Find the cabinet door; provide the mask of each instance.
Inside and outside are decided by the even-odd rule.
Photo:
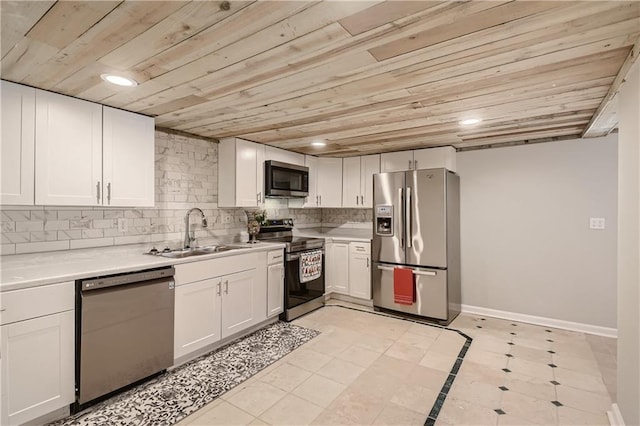
[[[371,299],[371,284],[370,261],[370,245],[365,243],[350,243],[349,270],[349,294],[354,297],[365,299]]]
[[[309,168],[309,195],[305,198],[304,207],[318,207],[319,203],[317,188],[318,182],[318,157],[306,155],[305,158],[305,166]]]
[[[373,207],[373,175],[379,173],[380,173],[380,157],[379,153],[374,155],[361,156],[361,191],[362,199],[361,197],[360,207],[366,207],[368,208]]]
[[[258,144],[240,139],[236,139],[236,166],[235,173],[236,207],[258,207],[258,194],[262,188],[258,189],[257,185],[258,179],[257,173],[258,171]]]
[[[342,158],[318,158],[318,194],[321,207],[342,207]]]
[[[267,317],[271,317],[279,314],[283,312],[284,296],[284,263],[276,263],[278,264],[269,265],[267,271]]]
[[[155,177],[154,144],[154,118],[104,106],[103,111],[103,173],[104,197],[103,204],[107,206],[129,206],[150,207],[154,206]]]
[[[0,203],[4,205],[34,205],[34,199],[35,112],[35,89],[5,81],[0,81],[1,107],[1,122],[0,171],[1,175],[0,186]]]
[[[21,424],[66,406],[75,400],[74,357],[74,310],[59,313],[1,326],[2,394],[2,417],[0,423],[7,425]]]
[[[332,285],[334,292],[345,294],[349,294],[349,243],[340,243],[334,242],[332,249],[332,263],[330,266]]]
[[[40,205],[72,205],[87,206],[102,205],[102,105],[39,90],[36,90],[36,119],[35,138],[36,144],[35,204]]]
[[[382,153],[380,157],[381,166],[380,167],[381,172],[385,172],[404,171],[413,169],[413,151],[400,151],[398,152]]]
[[[174,360],[196,350],[207,346],[221,339],[220,326],[220,301],[222,289],[222,279],[218,277],[179,286],[175,288],[174,341]]]
[[[270,146],[266,146],[265,151],[265,159],[303,166],[305,163],[305,155],[286,150]]]
[[[253,325],[256,300],[254,291],[256,285],[255,269],[245,271],[221,277],[222,281],[222,338],[227,337],[248,327]]]
[[[343,174],[342,197],[342,207],[349,207],[353,208],[360,207],[362,197],[361,186],[361,158],[359,157],[343,158],[343,168],[342,170]]]
[[[445,147],[440,147],[417,150],[413,151],[415,169],[446,168],[453,171],[456,171],[456,152],[454,147],[449,146]]]

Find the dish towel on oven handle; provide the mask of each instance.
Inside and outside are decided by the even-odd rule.
[[[306,252],[300,254],[299,269],[299,280],[301,284],[319,278],[322,273],[322,250],[314,250]]]

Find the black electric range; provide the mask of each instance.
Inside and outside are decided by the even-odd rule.
[[[284,311],[280,318],[286,321],[290,321],[315,309],[324,306],[325,280],[324,267],[324,239],[318,238],[293,236],[293,219],[271,219],[261,226],[260,232],[257,236],[258,240],[268,242],[285,242],[285,278],[284,282],[285,290]]]

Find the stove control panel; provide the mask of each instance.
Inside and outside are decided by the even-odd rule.
[[[285,218],[283,219],[267,219],[265,224],[264,224],[260,227],[284,227],[293,228],[294,224],[292,218]]]

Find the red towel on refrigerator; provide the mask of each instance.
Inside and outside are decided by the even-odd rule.
[[[394,302],[399,304],[408,305],[412,305],[415,300],[415,289],[413,271],[410,269],[396,267],[394,270]]]

